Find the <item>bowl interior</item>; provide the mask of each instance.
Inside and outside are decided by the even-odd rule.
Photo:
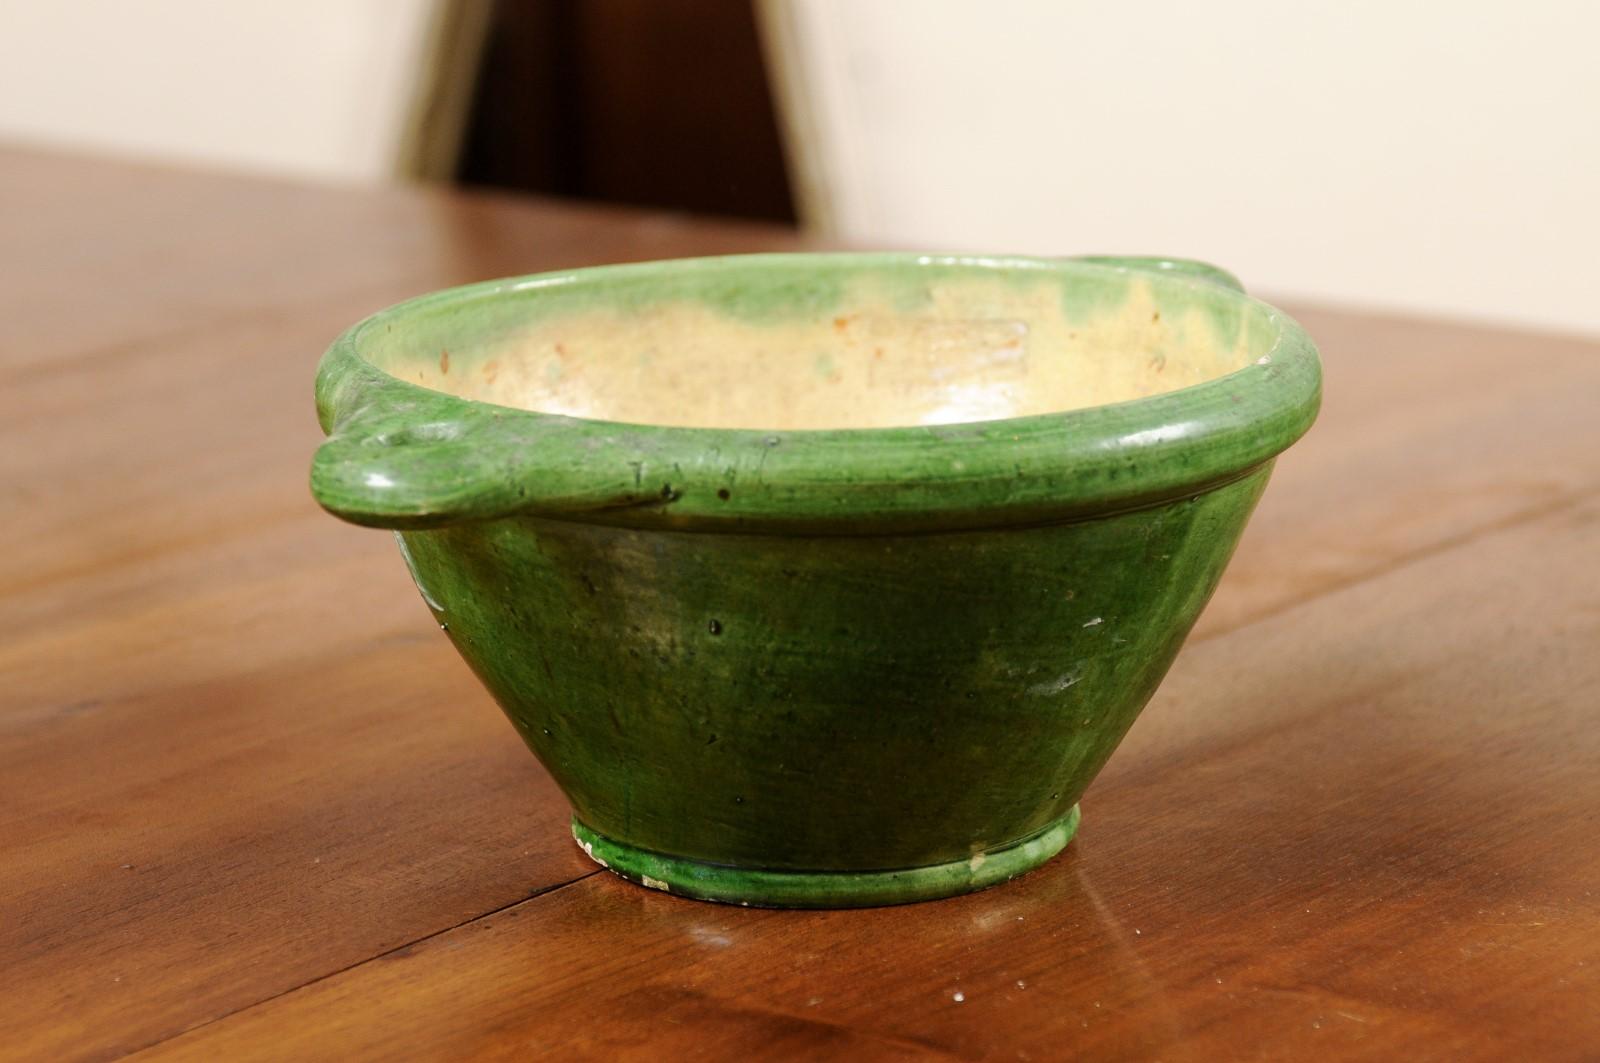
[[[531,280],[474,295],[420,301],[360,337],[362,357],[400,379],[464,398],[530,410],[612,421],[687,427],[773,429],[877,428],[1001,419],[1121,402],[1199,384],[1242,368],[1269,351],[1279,333],[1264,306],[1210,283],[1047,260],[957,260],[891,256],[757,256],[605,268]]]

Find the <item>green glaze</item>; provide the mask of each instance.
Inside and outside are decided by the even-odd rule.
[[[574,805],[574,831],[587,852],[627,877],[692,897],[762,905],[822,907],[905,902],[984,888],[1049,859],[1073,833],[1078,799],[1158,685],[1221,575],[1278,454],[1312,423],[1321,379],[1315,349],[1293,321],[1242,294],[1222,270],[1175,260],[962,259],[904,255],[768,256],[612,267],[438,292],[379,314],[337,340],[318,373],[318,411],[330,436],[313,462],[312,490],[325,508],[354,523],[394,528],[424,601]],[[400,380],[381,369],[508,334],[529,317],[596,305],[648,305],[651,298],[695,298],[748,321],[830,313],[851,279],[866,274],[908,303],[929,274],[998,276],[1060,285],[1063,306],[1103,306],[1134,280],[1152,286],[1164,311],[1197,305],[1220,332],[1251,336],[1262,355],[1210,382],[1131,401],[1039,416],[950,425],[787,432],[666,427],[561,417],[462,399]]]

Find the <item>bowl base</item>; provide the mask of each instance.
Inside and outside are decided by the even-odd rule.
[[[714,864],[661,854],[611,840],[573,818],[572,834],[583,851],[597,863],[629,881],[679,896],[742,906],[782,908],[847,908],[901,904],[963,894],[1002,883],[1041,865],[1062,850],[1075,834],[1081,816],[1077,804],[1064,816],[1026,839],[958,861],[905,869],[878,871],[816,871],[770,870]]]

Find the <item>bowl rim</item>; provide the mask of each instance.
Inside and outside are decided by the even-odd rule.
[[[319,365],[316,383],[318,417],[328,437],[312,460],[311,491],[323,508],[356,524],[399,529],[431,528],[521,514],[605,524],[701,531],[844,533],[934,531],[1080,519],[1184,498],[1249,475],[1307,431],[1320,407],[1321,371],[1317,350],[1303,329],[1283,311],[1245,294],[1229,273],[1182,259],[1065,258],[896,252],[790,252],[659,260],[540,273],[443,289],[395,304],[354,325],[333,342]],[[1198,384],[1124,402],[1004,419],[915,426],[782,430],[675,427],[570,417],[467,399],[392,376],[363,357],[363,341],[378,329],[394,329],[416,312],[588,281],[675,275],[689,271],[800,265],[813,269],[951,267],[1143,276],[1160,285],[1206,286],[1259,309],[1278,334],[1267,352],[1240,369]]]

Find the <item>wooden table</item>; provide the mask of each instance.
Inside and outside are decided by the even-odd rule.
[[[1326,354],[1326,408],[1319,427],[1286,457],[1215,601],[1162,690],[1086,799],[1083,831],[1063,857],[1024,879],[971,897],[894,909],[809,913],[733,909],[662,896],[599,873],[568,840],[563,799],[431,623],[387,537],[345,526],[318,511],[306,492],[315,358],[343,325],[393,300],[450,283],[584,263],[792,245],[781,231],[668,216],[422,191],[325,189],[10,152],[0,164],[0,1057],[24,1059],[640,1058],[1596,1060],[1600,1048],[1600,343],[1551,335],[1297,307]]]

